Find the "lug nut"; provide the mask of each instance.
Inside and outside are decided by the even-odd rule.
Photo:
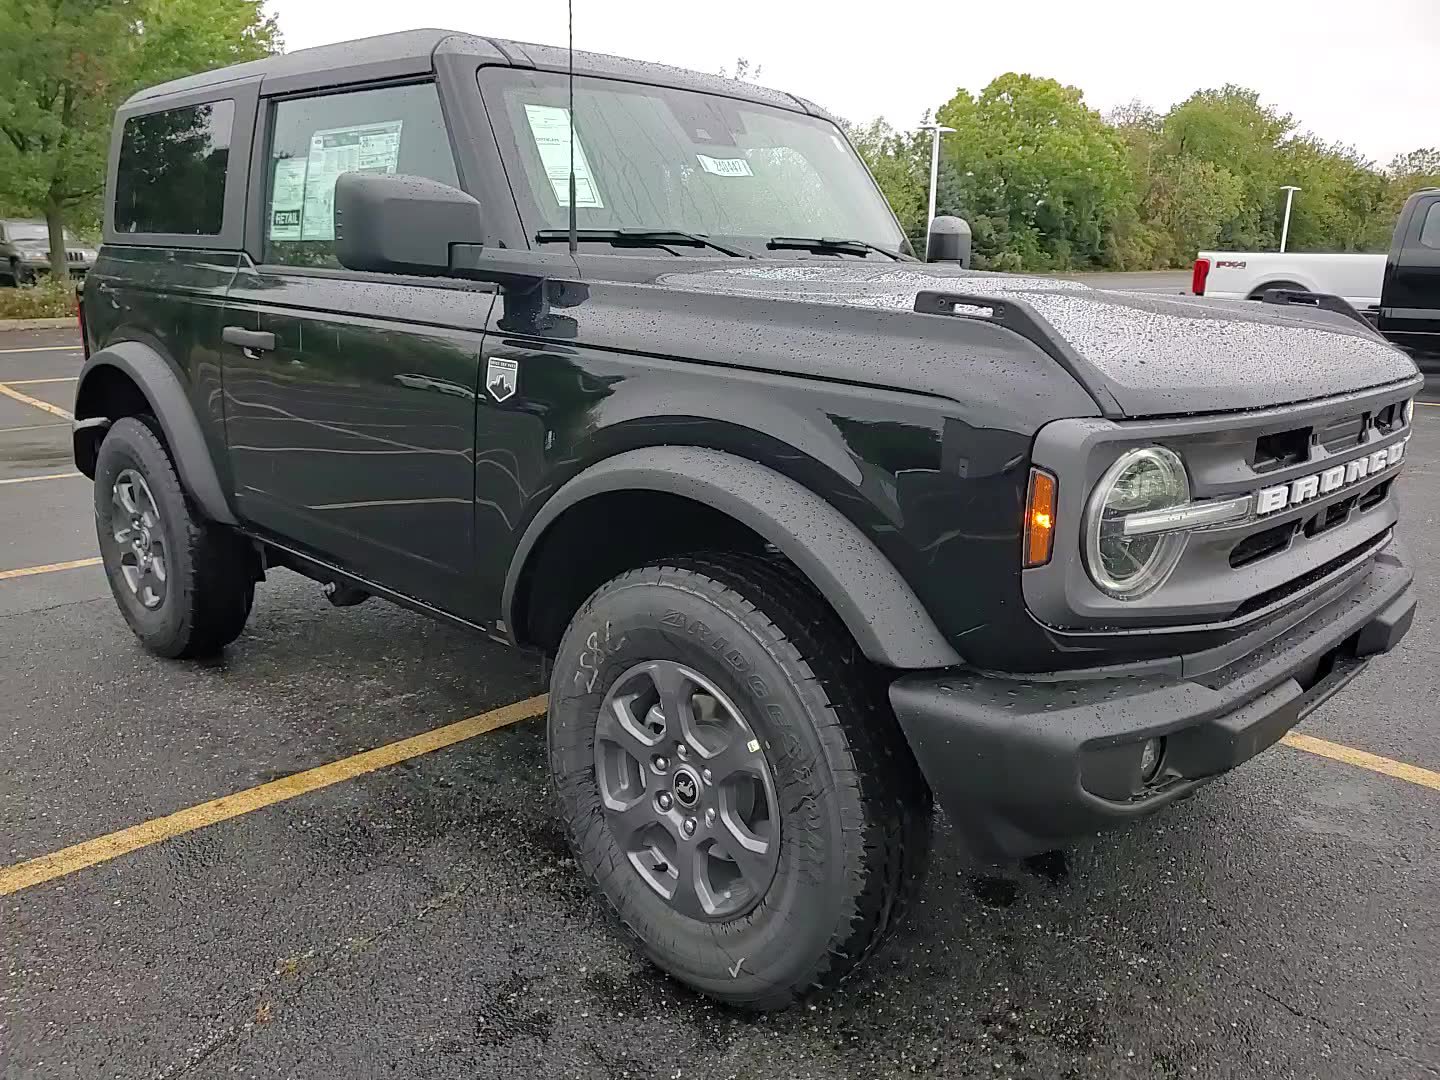
[[[661,792],[657,797],[657,804],[660,810],[667,811],[671,808],[673,801],[668,792]]]
[[[682,743],[677,745],[676,752],[677,757],[683,760],[687,758],[688,754],[688,747]]]
[[[664,756],[656,755],[653,760],[653,766],[657,772],[663,772],[667,770],[669,765],[668,761]]]
[[[707,808],[705,812],[705,820],[708,827],[714,824],[716,817],[716,812],[714,808]]]
[[[702,769],[702,779],[707,784],[713,783],[712,771],[708,768]]]
[[[696,830],[696,822],[694,818],[686,818],[683,824],[683,830],[685,837],[693,836]]]

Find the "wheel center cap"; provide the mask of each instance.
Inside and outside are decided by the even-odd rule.
[[[693,808],[698,801],[700,784],[697,775],[689,769],[683,767],[674,774],[672,787],[676,801],[685,808]]]

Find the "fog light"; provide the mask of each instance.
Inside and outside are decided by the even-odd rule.
[[[1147,784],[1153,779],[1158,771],[1163,755],[1163,739],[1152,738],[1146,740],[1142,745],[1140,765],[1141,780]]]

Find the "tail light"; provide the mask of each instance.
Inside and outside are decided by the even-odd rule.
[[[1205,295],[1206,284],[1211,265],[1210,260],[1205,258],[1200,258],[1195,261],[1192,272],[1191,292],[1197,296]]]
[[[1052,556],[1055,527],[1056,503],[1056,479],[1051,473],[1039,468],[1031,468],[1024,528],[1024,567],[1029,568],[1041,566],[1049,562]]]

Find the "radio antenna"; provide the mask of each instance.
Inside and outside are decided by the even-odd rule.
[[[574,64],[573,35],[573,0],[567,0],[568,58],[568,78],[570,153],[568,186],[569,190],[569,225],[568,248],[572,258],[577,253],[578,247],[577,220],[577,192],[575,164]]]

